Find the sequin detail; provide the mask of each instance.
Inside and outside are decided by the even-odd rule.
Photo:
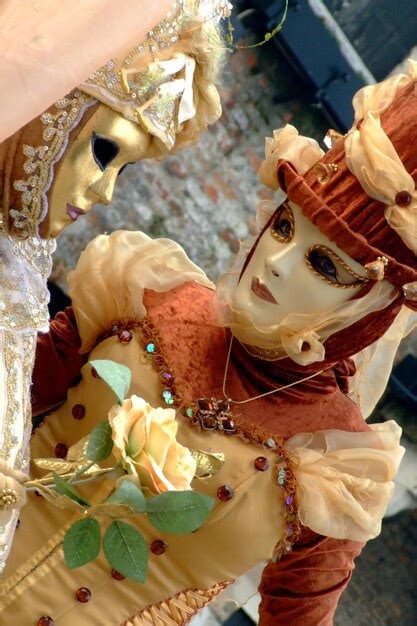
[[[52,168],[61,155],[70,131],[76,126],[86,108],[97,102],[92,98],[76,89],[67,97],[59,99],[54,106],[54,110],[50,110],[42,114],[40,118],[44,127],[43,134],[44,144],[36,147],[25,144],[23,146],[23,153],[26,158],[22,168],[28,177],[15,180],[13,184],[15,190],[21,192],[21,209],[10,208],[9,214],[13,221],[14,227],[25,235],[32,236],[38,236],[38,224],[45,216],[47,209],[46,189],[52,174]]]

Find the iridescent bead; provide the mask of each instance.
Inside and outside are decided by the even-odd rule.
[[[162,379],[164,383],[166,386],[170,386],[172,384],[173,380],[173,376],[168,372],[164,372],[163,374],[162,372]]]
[[[186,416],[190,418],[194,417],[193,416],[193,409],[190,407],[189,406],[186,410]]]
[[[223,485],[217,489],[217,497],[220,501],[224,502],[228,501],[233,498],[234,492],[233,488],[229,485]]]
[[[273,438],[269,438],[269,439],[265,441],[264,445],[269,448],[271,449],[275,447],[276,445],[276,443],[274,439]]]
[[[92,596],[91,592],[88,588],[84,587],[80,587],[76,592],[76,599],[81,603],[86,603],[90,601]]]
[[[150,548],[151,552],[156,555],[159,556],[165,553],[167,547],[164,541],[160,540],[155,540],[151,543]]]
[[[255,468],[259,471],[263,472],[268,470],[270,465],[268,460],[266,457],[260,456],[255,459],[254,464]]]
[[[291,506],[292,505],[294,501],[294,497],[292,496],[287,496],[285,500],[285,502],[287,506]]]
[[[285,484],[286,477],[286,473],[284,469],[280,469],[278,473],[278,483],[281,487],[282,486]]]
[[[146,345],[146,351],[150,354],[151,354],[155,352],[155,344],[151,342]]]
[[[174,403],[174,399],[172,394],[171,391],[168,390],[164,390],[162,394],[162,395],[164,399],[167,404],[171,405]]]

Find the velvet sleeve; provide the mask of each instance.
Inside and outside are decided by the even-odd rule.
[[[285,556],[278,562],[268,564],[263,573],[259,590],[262,598],[260,609],[260,626],[332,626],[334,614],[340,597],[350,580],[354,566],[354,559],[359,555],[364,544],[348,540],[338,540],[324,537],[305,529],[291,554]]]
[[[34,416],[39,415],[53,408],[65,400],[69,388],[77,382],[85,357],[79,354],[80,340],[74,314],[72,308],[68,307],[64,312],[60,312],[51,323],[49,332],[44,334],[38,334],[35,363],[32,381],[32,411]]]

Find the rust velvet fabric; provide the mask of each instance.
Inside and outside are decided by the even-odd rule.
[[[80,340],[73,311],[70,306],[63,312],[58,313],[50,325],[50,329],[48,333],[38,335],[35,363],[32,381],[32,412],[34,416],[40,415],[54,408],[65,400],[68,389],[78,381],[81,367],[85,361],[85,357],[79,354]]]
[[[264,571],[259,589],[262,598],[260,610],[260,626],[333,626],[333,618],[339,598],[349,583],[354,567],[354,559],[360,554],[363,544],[359,542],[326,538],[305,529],[291,553],[283,558],[280,562],[268,564]]]

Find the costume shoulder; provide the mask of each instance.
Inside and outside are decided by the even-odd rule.
[[[152,239],[142,232],[117,231],[110,235],[100,235],[91,242],[82,254],[75,270],[68,275],[69,293],[71,297],[81,339],[81,352],[88,352],[93,346],[98,336],[108,330],[114,321],[125,319],[142,319],[146,314],[143,298],[145,289],[160,292],[168,291],[186,282],[193,282],[212,288],[214,287],[203,271],[190,260],[184,250],[174,241],[167,239]]]

